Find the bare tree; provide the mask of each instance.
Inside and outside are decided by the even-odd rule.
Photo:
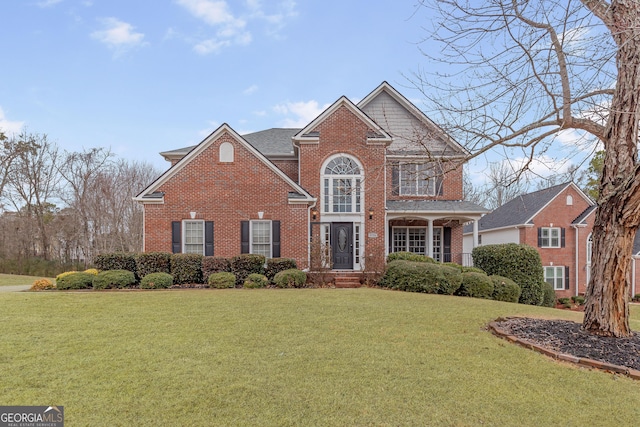
[[[561,132],[571,129],[592,134],[603,144],[605,155],[593,236],[593,256],[583,328],[593,334],[622,337],[630,335],[628,300],[630,286],[631,250],[640,222],[640,167],[638,163],[638,130],[640,114],[640,3],[636,0],[499,0],[476,2],[465,0],[425,0],[420,3],[438,17],[430,39],[441,43],[442,49],[437,55],[424,53],[431,58],[448,64],[448,75],[415,74],[414,82],[437,109],[448,116],[449,130],[476,156],[499,147],[506,150],[520,150],[531,162],[535,157],[548,151]]]

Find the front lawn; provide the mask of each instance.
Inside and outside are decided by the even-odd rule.
[[[63,405],[69,426],[159,426],[316,426],[530,425],[635,425],[640,417],[640,382],[555,361],[492,336],[483,327],[498,316],[523,315],[580,319],[581,313],[468,298],[397,292],[371,289],[233,290],[203,290],[54,293],[0,293],[0,321],[4,328],[0,342],[0,401],[2,405]],[[640,309],[634,305],[632,327],[640,331]]]
[[[40,277],[22,275],[4,274],[0,274],[0,286],[11,286],[26,285],[31,286],[35,280],[39,279]],[[54,284],[56,279],[49,278]]]

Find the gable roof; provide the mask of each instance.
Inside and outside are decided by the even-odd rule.
[[[345,96],[342,96],[324,111],[303,129],[296,133],[293,137],[294,144],[307,143],[318,143],[320,135],[315,129],[321,123],[341,107],[345,107],[364,122],[371,130],[367,136],[367,143],[389,145],[392,141],[392,137],[374,121]]]
[[[389,96],[424,126],[428,130],[433,131],[433,135],[429,135],[429,139],[435,140],[446,147],[441,154],[453,154],[466,156],[470,154],[468,150],[456,141],[409,100],[386,81],[383,81],[379,86],[358,103],[358,107],[363,110],[377,98],[384,94]],[[424,147],[418,147],[417,152],[413,153],[402,150],[402,154],[424,154]],[[393,134],[393,129],[389,129],[386,125],[384,127]]]
[[[483,231],[523,225],[532,225],[533,218],[562,192],[569,187],[575,188],[581,196],[591,204],[594,203],[572,182],[568,182],[519,196],[515,198],[481,218],[478,224],[479,231]],[[585,211],[577,219],[584,220],[589,212]],[[465,227],[465,233],[470,231],[470,227]]]
[[[224,123],[197,145],[190,148],[187,154],[135,197],[133,199],[136,201],[146,203],[163,203],[164,194],[158,189],[184,167],[207,148],[225,132],[229,134],[249,151],[258,159],[285,181],[290,186],[292,190],[289,194],[289,201],[297,203],[306,203],[315,201],[316,199],[283,172],[268,159],[258,150],[232,129],[228,124]]]

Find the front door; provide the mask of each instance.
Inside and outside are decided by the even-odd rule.
[[[353,269],[353,223],[331,223],[331,242],[333,261],[333,269]]]

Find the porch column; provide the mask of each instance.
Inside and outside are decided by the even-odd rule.
[[[432,258],[433,258],[433,222],[431,219],[427,219],[428,230],[427,235],[427,255]]]
[[[473,223],[473,248],[477,247],[478,245],[479,235],[478,224],[478,220],[474,220]]]

